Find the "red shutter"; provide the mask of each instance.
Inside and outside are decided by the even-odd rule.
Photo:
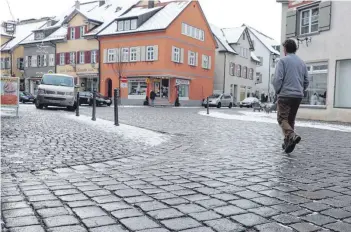
[[[77,53],[76,51],[76,58],[75,56],[76,60],[76,64],[79,64],[80,59],[79,61],[80,54],[79,50]]]
[[[65,55],[66,64],[70,64],[70,53],[68,52],[66,52]]]
[[[60,53],[57,53],[56,56],[56,65],[60,65]]]
[[[89,30],[88,25],[84,26],[85,28],[85,32],[86,34]]]
[[[99,60],[100,50],[96,50],[96,63],[97,63],[101,62]]]
[[[67,40],[71,39],[70,38],[70,32],[71,28],[69,26],[67,29]]]
[[[91,63],[91,52],[89,51],[85,51],[85,62],[87,63]]]
[[[75,27],[75,39],[79,39],[80,37],[80,27]]]

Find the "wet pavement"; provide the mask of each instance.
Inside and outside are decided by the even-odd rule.
[[[284,154],[281,149],[281,132],[277,124],[213,118],[199,115],[200,108],[156,108],[142,107],[134,108],[124,107],[119,110],[120,122],[126,124],[158,132],[171,138],[158,146],[151,147],[117,133],[103,131],[67,117],[75,113],[59,110],[36,110],[33,105],[21,106],[20,119],[2,117],[2,199],[2,226],[5,231],[90,231],[95,232],[114,231],[142,231],[146,232],[181,231],[196,232],[221,231],[351,231],[351,133],[302,127],[298,127],[297,132],[304,138],[291,155]],[[113,107],[98,107],[96,123],[110,121],[113,129]],[[240,114],[239,109],[210,109],[227,114]],[[81,114],[91,116],[91,107],[81,107]]]

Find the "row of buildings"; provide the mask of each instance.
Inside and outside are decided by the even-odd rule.
[[[185,0],[161,2],[157,0],[152,1],[122,0],[98,0],[84,3],[77,1],[65,12],[61,16],[27,20],[17,22],[13,21],[1,22],[1,75],[16,76],[20,77],[20,90],[35,93],[37,89],[36,82],[46,73],[60,73],[74,76],[81,91],[91,91],[95,89],[108,96],[113,96],[113,88],[120,87],[122,104],[142,104],[148,91],[153,90],[157,93],[157,100],[173,104],[178,92],[182,105],[199,105],[202,100],[213,93],[231,93],[236,103],[248,96],[274,95],[274,91],[269,83],[274,71],[275,64],[280,55],[278,42],[247,25],[234,28],[218,28],[207,21],[198,1]]]

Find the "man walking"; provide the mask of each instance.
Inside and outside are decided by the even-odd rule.
[[[295,41],[291,39],[287,39],[283,44],[285,57],[281,58],[277,64],[275,74],[273,81],[273,85],[278,98],[277,105],[277,113],[278,111],[277,119],[285,137],[283,147],[286,153],[291,153],[297,144],[301,141],[301,137],[295,133],[294,128],[296,115],[305,91],[309,85],[307,68],[305,64],[296,54],[297,46]]]

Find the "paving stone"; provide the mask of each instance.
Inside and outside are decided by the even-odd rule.
[[[297,211],[303,209],[300,207],[295,205],[284,203],[285,204],[281,204],[270,206],[272,208],[280,211],[286,213]]]
[[[301,206],[316,212],[322,211],[330,208],[330,206],[316,202],[309,202],[311,203],[306,203],[301,205]]]
[[[200,206],[193,204],[182,204],[184,205],[179,205],[174,207],[176,208],[180,211],[186,214],[191,213],[205,211],[206,209]]]
[[[124,198],[125,201],[131,204],[142,202],[153,201],[154,199],[148,196],[135,196],[137,197],[132,197]]]
[[[2,214],[4,218],[9,218],[20,217],[25,216],[34,215],[34,213],[32,209],[28,207],[29,208],[14,209],[2,211]]]
[[[164,209],[168,207],[167,206],[160,202],[156,201],[150,201],[152,202],[147,202],[137,203],[136,205],[140,207],[142,210],[147,211],[151,211],[160,209]]]
[[[247,214],[236,215],[231,217],[233,219],[246,226],[253,226],[266,223],[268,222],[267,219],[264,218],[255,214],[251,213],[247,213]]]
[[[342,219],[346,218],[351,217],[351,212],[346,211],[341,209],[330,209],[326,210],[319,213],[330,216],[337,219]]]
[[[248,209],[261,207],[261,205],[257,203],[250,200],[245,199],[242,199],[238,200],[230,201],[229,203],[233,204],[243,209]]]
[[[296,216],[298,217],[303,216],[304,216],[308,214],[311,214],[312,212],[312,211],[305,209],[301,209],[303,210],[300,210],[288,213],[291,215]]]
[[[91,206],[97,204],[92,201],[88,200],[84,200],[82,201],[73,201],[65,203],[67,204],[72,208],[78,207],[89,206]]]
[[[109,225],[107,226],[97,227],[89,230],[92,232],[127,232],[127,230],[123,229],[124,228],[120,225]]]
[[[101,196],[93,197],[92,200],[93,200],[100,204],[104,203],[115,202],[120,201],[121,199],[113,195],[107,195],[105,196]]]
[[[260,204],[265,206],[269,206],[276,205],[281,203],[283,202],[279,200],[274,198],[268,197],[258,197],[260,198],[256,198],[250,199],[253,201]]]
[[[64,189],[62,190],[58,190],[54,191],[54,194],[58,196],[69,195],[75,194],[79,194],[80,192],[78,190],[74,189]]]
[[[85,194],[90,197],[103,196],[110,195],[111,193],[110,191],[106,190],[94,190],[90,191],[84,191],[84,195]]]
[[[243,198],[249,199],[253,198],[257,198],[262,197],[262,195],[250,190],[248,190],[244,191],[236,192],[235,194]]]
[[[195,195],[190,195],[184,196],[182,197],[192,202],[193,202],[201,200],[209,199],[210,197],[206,195],[200,194],[193,194]]]
[[[325,227],[336,231],[343,232],[349,232],[351,227],[351,224],[342,222],[339,221],[339,222],[332,223],[327,225],[325,225]]]
[[[23,217],[9,218],[5,220],[7,228],[8,227],[16,227],[27,226],[40,224],[39,223],[37,219],[35,216],[25,216]]]
[[[83,219],[83,223],[89,228],[103,226],[107,225],[116,224],[116,221],[112,218],[108,216],[102,216],[98,217],[93,217],[85,219]]]
[[[255,227],[258,231],[263,232],[293,232],[293,229],[290,228],[277,223],[266,223],[268,224],[259,225]]]
[[[54,200],[52,201],[44,201],[36,202],[32,202],[32,206],[33,204],[34,209],[40,209],[44,208],[59,207],[64,205],[58,200]]]
[[[139,230],[153,228],[159,227],[159,225],[147,217],[146,216],[142,216],[140,217],[136,217],[128,218],[120,220],[121,223],[129,229],[132,230]]]
[[[89,206],[85,207],[73,208],[72,210],[82,219],[93,217],[104,216],[106,216],[106,214],[101,208],[94,206]]]
[[[154,228],[152,229],[141,230],[137,232],[170,232],[170,231],[164,228]]]
[[[208,209],[209,209],[225,205],[227,205],[227,203],[223,201],[217,199],[213,199],[212,197],[212,199],[196,201],[196,203]]]
[[[190,229],[184,230],[180,231],[182,232],[214,232],[214,230],[213,230],[209,227],[199,227],[197,228]]]
[[[79,225],[74,225],[72,226],[62,226],[49,229],[48,232],[88,232],[85,228]]]
[[[77,201],[88,200],[88,199],[85,195],[81,194],[71,194],[73,195],[69,195],[59,196],[59,197],[62,201],[66,201],[68,202],[73,201]]]
[[[48,208],[37,210],[37,212],[42,218],[53,217],[53,216],[66,215],[70,213],[63,207],[56,207],[54,208]]]
[[[247,213],[248,212],[244,210],[235,206],[227,205],[228,206],[217,207],[219,208],[214,208],[213,210],[220,214],[224,216],[229,216],[239,214]]]
[[[299,232],[311,232],[316,231],[322,228],[320,227],[319,227],[310,223],[302,222],[300,223],[298,223],[290,225],[291,227]]]
[[[153,211],[148,212],[149,215],[154,218],[159,220],[166,219],[174,218],[183,216],[183,213],[180,212],[174,209],[168,208],[170,209],[161,209]]]
[[[192,217],[199,221],[205,221],[215,219],[221,218],[222,216],[212,211],[206,211],[202,212],[188,214]]]
[[[74,216],[68,215],[63,215],[59,216],[51,217],[44,219],[44,223],[45,223],[47,227],[55,227],[69,225],[79,224],[79,222]]]
[[[225,193],[223,193],[219,194],[215,194],[211,196],[221,200],[226,201],[235,200],[239,199],[238,197],[231,194]]]
[[[178,231],[192,228],[199,227],[202,225],[197,221],[191,218],[187,217],[182,217],[180,218],[170,219],[161,221],[161,223],[165,225],[168,228],[172,230]]]
[[[289,214],[282,214],[278,215],[271,218],[277,221],[283,224],[287,224],[296,223],[301,221],[302,220],[297,217]]]
[[[231,221],[231,220],[224,218],[220,219],[216,219],[216,220],[205,221],[204,223],[212,228],[216,231],[225,232],[238,232],[245,231],[245,228],[239,224]]]
[[[25,195],[29,196],[40,195],[45,195],[50,194],[50,191],[46,189],[38,189],[34,190],[29,190],[23,191]]]
[[[115,211],[114,210],[111,214],[115,217],[119,219],[124,218],[140,216],[144,215],[139,211],[136,209],[132,208],[130,209],[124,209]]]
[[[281,212],[277,210],[269,207],[264,206],[262,207],[261,207],[249,209],[247,210],[249,211],[264,217],[270,217],[276,215],[280,213]]]
[[[1,210],[17,209],[22,208],[26,208],[30,206],[24,201],[19,201],[21,202],[14,202],[2,203],[1,206]]]
[[[132,206],[127,204],[123,202],[114,202],[110,203],[100,204],[100,206],[104,209],[108,211],[113,211],[117,210],[124,209],[132,208]]]
[[[28,196],[28,200],[32,202],[44,201],[57,200],[57,199],[54,195],[50,194],[46,194],[48,195],[38,195]]]
[[[24,199],[23,197],[19,195],[20,196],[15,196],[1,197],[1,202],[3,203],[10,202],[14,202],[23,201]]]
[[[301,218],[312,223],[320,226],[331,223],[336,221],[336,220],[328,216],[326,216],[316,213],[312,214],[310,214],[303,217]]]
[[[143,195],[142,193],[137,190],[133,189],[121,189],[123,190],[119,190],[115,191],[115,193],[117,196],[124,197],[130,197]]]
[[[10,229],[10,232],[45,232],[44,228],[40,225],[34,225],[32,226],[16,227]]]

